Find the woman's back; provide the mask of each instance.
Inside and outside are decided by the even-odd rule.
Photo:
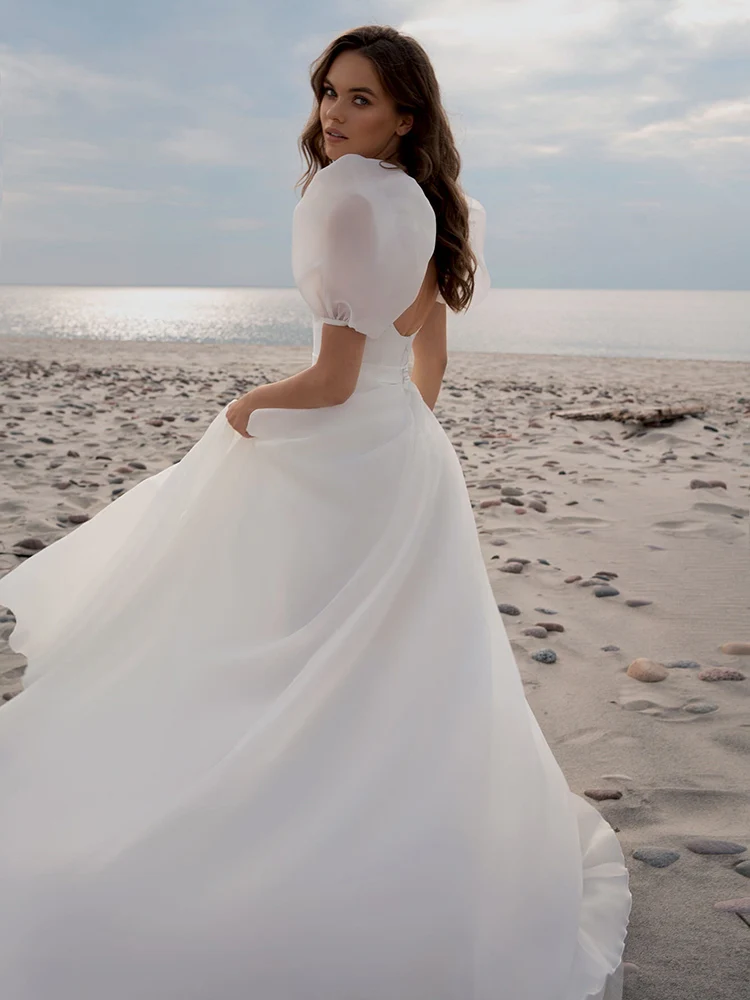
[[[408,363],[412,342],[439,296],[435,260],[436,220],[434,210],[417,181],[398,167],[351,152],[340,157],[315,175],[294,211],[292,257],[295,282],[313,313],[313,362],[319,355],[323,324],[350,326],[367,335],[362,366],[402,368]],[[479,230],[476,220],[485,214],[478,201],[470,198],[473,241],[479,264],[475,304],[485,297],[490,283],[483,256],[484,227]]]

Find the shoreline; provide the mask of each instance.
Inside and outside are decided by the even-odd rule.
[[[43,334],[23,335],[0,334],[0,347],[7,345],[10,354],[19,349],[23,352],[24,344],[62,343],[72,345],[80,344],[89,347],[92,351],[112,349],[115,353],[120,345],[136,345],[148,348],[161,347],[169,349],[192,351],[208,350],[266,352],[301,352],[304,364],[311,351],[311,344],[284,345],[234,341],[222,342],[166,340],[105,340],[88,337],[63,338],[48,336]],[[572,361],[609,362],[690,365],[732,366],[737,368],[736,382],[740,384],[750,376],[750,359],[687,357],[689,358],[653,357],[637,355],[563,354],[551,352],[537,353],[467,350],[449,347],[449,358],[476,358],[528,360],[538,359],[563,362]]]

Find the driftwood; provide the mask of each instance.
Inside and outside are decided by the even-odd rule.
[[[707,405],[696,402],[687,402],[659,406],[657,405],[638,407],[619,405],[601,406],[569,411],[553,411],[552,415],[568,419],[585,420],[613,420],[624,423],[634,422],[644,425],[659,425],[686,416],[701,416],[706,413]]]

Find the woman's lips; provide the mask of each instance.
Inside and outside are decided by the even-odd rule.
[[[341,136],[333,135],[329,132],[326,129],[324,133],[327,140],[333,143],[337,143],[341,141],[346,141],[347,137],[345,136]]]

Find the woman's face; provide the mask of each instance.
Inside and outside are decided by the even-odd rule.
[[[400,139],[412,126],[413,116],[399,114],[391,97],[384,92],[371,61],[356,51],[346,51],[338,55],[330,67],[325,79],[319,110],[319,114],[327,154],[331,161],[346,153],[357,153],[367,157],[385,159],[398,151]],[[346,137],[338,139],[329,134],[329,129]]]

